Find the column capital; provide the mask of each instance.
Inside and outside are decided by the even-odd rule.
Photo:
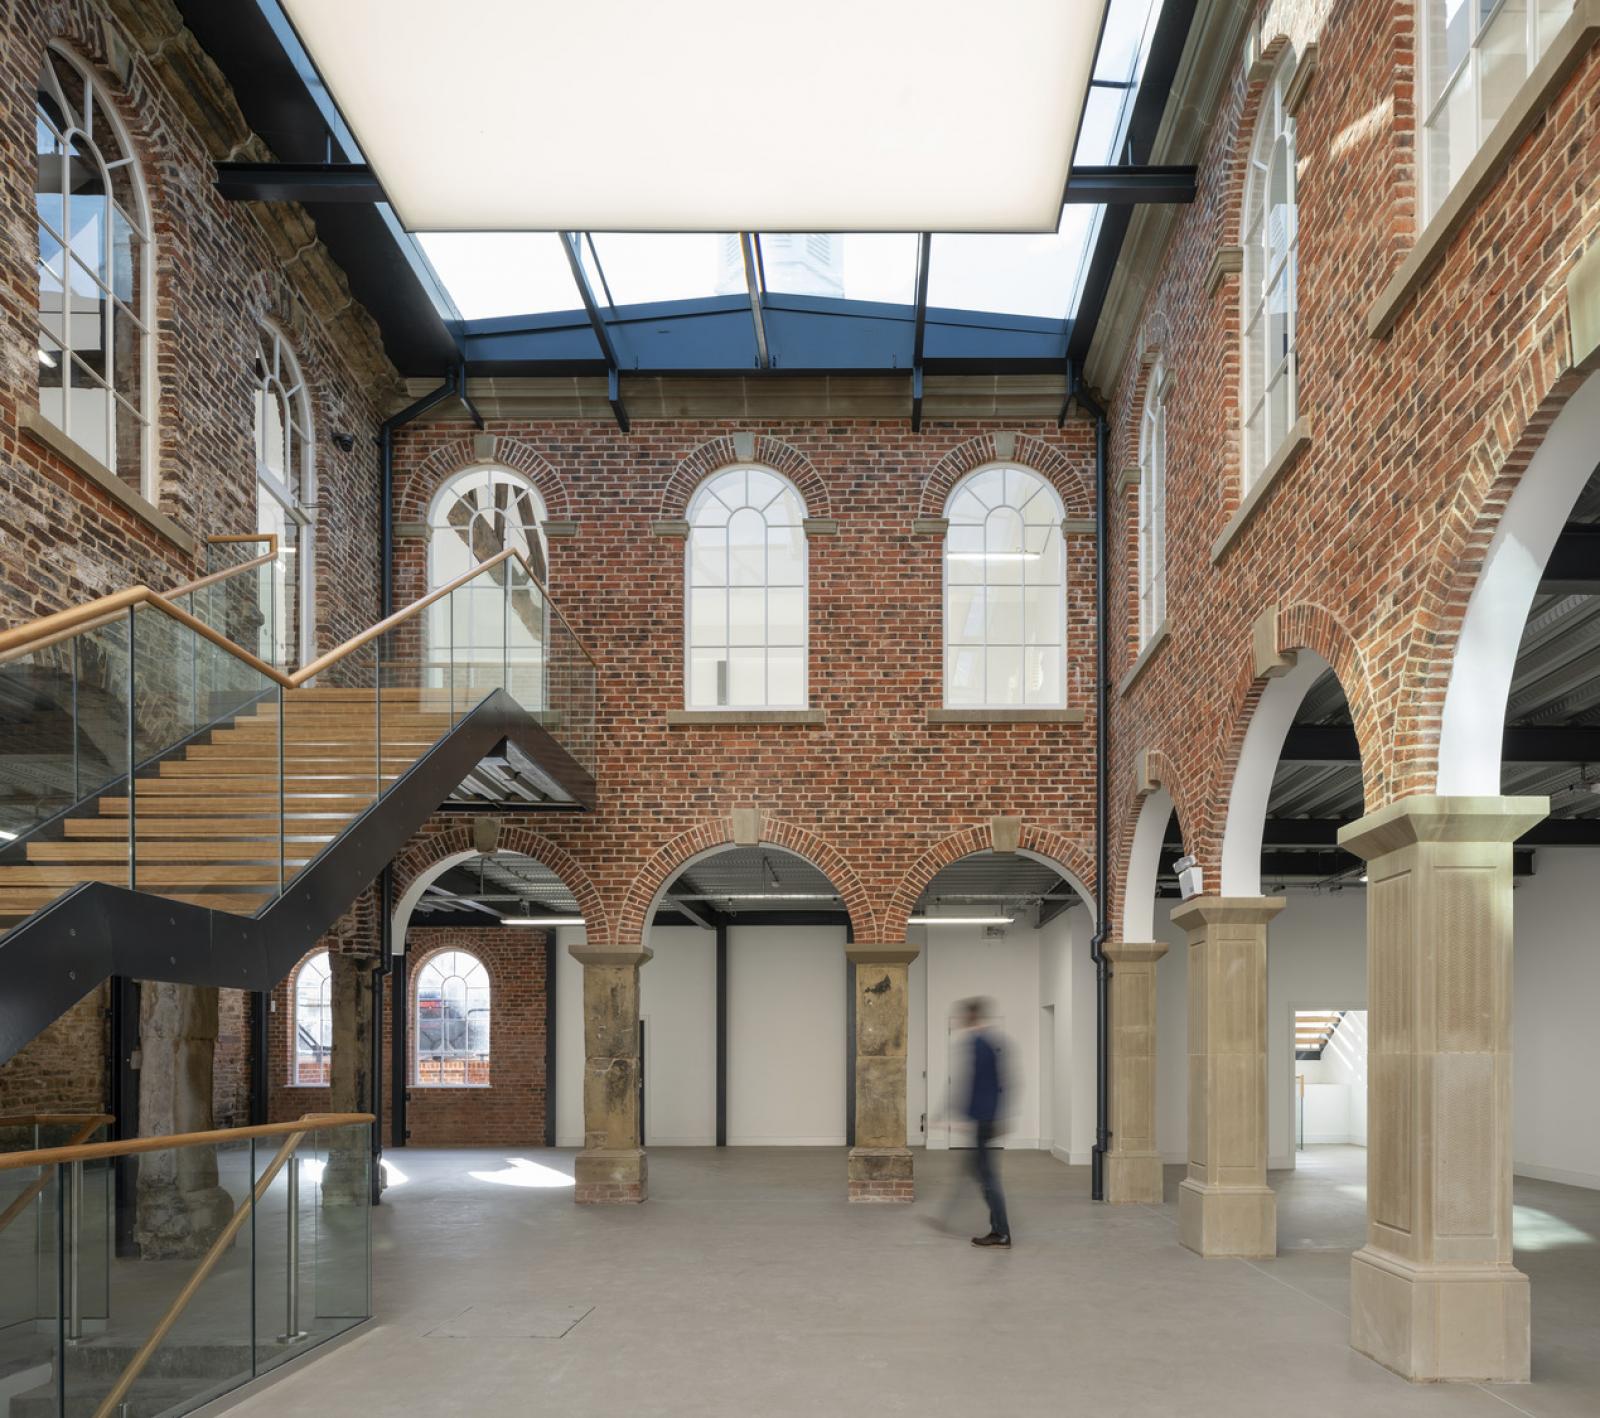
[[[1115,963],[1156,963],[1168,953],[1169,947],[1165,941],[1135,942],[1108,940],[1102,944],[1102,954]]]
[[[1415,795],[1397,800],[1340,829],[1338,836],[1339,845],[1368,861],[1419,843],[1511,843],[1549,815],[1549,798],[1542,796]]]
[[[573,944],[568,947],[569,956],[585,965],[618,967],[641,966],[653,957],[653,951],[642,945],[605,946],[601,945]]]
[[[877,965],[900,964],[908,965],[921,953],[921,947],[913,943],[899,942],[875,944],[850,943],[845,947],[848,962],[858,965]]]
[[[1287,901],[1282,897],[1252,896],[1233,897],[1201,896],[1186,901],[1172,911],[1171,918],[1181,929],[1194,930],[1209,925],[1267,925],[1284,907]]]

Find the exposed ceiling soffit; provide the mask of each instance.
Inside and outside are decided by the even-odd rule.
[[[1194,164],[1209,138],[1222,98],[1231,83],[1256,6],[1246,0],[1200,0],[1148,161],[1153,164]],[[1085,362],[1084,377],[1092,390],[1107,391],[1115,386],[1140,323],[1148,293],[1162,265],[1183,208],[1164,204],[1135,206]]]

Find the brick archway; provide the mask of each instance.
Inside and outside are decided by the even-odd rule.
[[[956,831],[933,845],[907,870],[890,898],[885,925],[900,921],[899,936],[904,937],[904,924],[930,881],[945,867],[965,857],[992,851],[992,835],[988,822]],[[1096,907],[1093,898],[1095,888],[1092,850],[1079,841],[1024,820],[1018,850],[1046,861],[1071,877],[1084,893],[1092,913]]]
[[[936,464],[924,481],[920,493],[918,518],[943,518],[950,493],[965,475],[989,464],[1002,463],[1024,467],[1038,474],[1053,486],[1061,498],[1067,518],[1086,518],[1093,515],[1093,497],[1083,470],[1056,447],[1030,435],[1020,433],[986,432],[957,445]]]
[[[543,500],[549,520],[569,521],[573,514],[570,494],[565,479],[534,445],[504,433],[491,439],[492,448],[486,457],[478,453],[474,436],[465,436],[434,449],[406,478],[396,494],[395,519],[414,523],[425,523],[438,491],[454,476],[478,467],[502,467],[525,476]]]
[[[642,941],[656,902],[672,879],[692,859],[736,844],[732,815],[707,819],[671,839],[653,853],[628,888],[611,943],[632,945]],[[796,824],[762,815],[759,844],[788,851],[807,860],[826,875],[840,894],[857,942],[877,942],[877,916],[860,878],[846,859],[827,840]]]
[[[737,464],[760,465],[779,473],[792,482],[804,501],[808,518],[829,518],[833,515],[827,486],[805,455],[789,444],[769,435],[729,433],[705,442],[679,462],[663,490],[659,516],[662,521],[684,520],[694,492],[707,477],[723,468]]]
[[[1144,922],[1143,883],[1150,882],[1152,901],[1166,826],[1171,816],[1176,813],[1185,853],[1197,852],[1197,844],[1191,837],[1189,807],[1176,783],[1167,754],[1159,748],[1149,748],[1137,754],[1128,789],[1117,796],[1113,820],[1121,824],[1109,869],[1108,914],[1115,927],[1113,934],[1124,940],[1153,940],[1154,924]],[[1135,925],[1130,918],[1130,910],[1139,912]]]

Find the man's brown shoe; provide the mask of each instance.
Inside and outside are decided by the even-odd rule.
[[[1001,1235],[992,1232],[984,1236],[972,1238],[972,1242],[974,1246],[986,1248],[1011,1248],[1011,1240],[1009,1235]]]

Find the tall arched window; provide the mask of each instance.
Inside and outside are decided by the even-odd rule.
[[[1063,505],[1053,487],[1036,473],[1018,466],[995,466],[978,470],[958,484],[947,499],[945,515],[949,523],[944,552],[945,635],[945,702],[949,707],[1065,707],[1065,651]]]
[[[291,1076],[291,1086],[326,1086],[330,1081],[331,1052],[333,1035],[331,999],[331,970],[328,951],[322,950],[308,957],[295,973],[292,990],[294,1034]]]
[[[687,510],[690,527],[686,555],[687,647],[686,702],[688,708],[807,708],[807,543],[804,527],[806,508],[798,491],[785,478],[767,468],[740,465],[719,472],[700,484]]]
[[[1163,366],[1159,361],[1150,372],[1144,401],[1139,450],[1139,641],[1141,648],[1149,642],[1166,618],[1166,402],[1169,383]]]
[[[472,953],[447,949],[429,957],[418,971],[415,996],[416,1084],[420,1086],[487,1086],[490,1081],[490,979],[485,967]]]
[[[41,414],[136,491],[152,497],[150,445],[151,328],[150,225],[143,181],[126,134],[86,66],[54,45],[48,49],[39,82],[36,109],[38,256],[38,371]]]
[[[544,676],[549,614],[544,598],[531,590],[520,566],[502,565],[434,604],[429,611],[430,684],[449,684],[469,697],[501,685],[506,674],[513,676],[515,697],[526,707],[537,708],[545,703]],[[508,548],[520,552],[540,582],[548,584],[545,502],[526,476],[503,467],[483,466],[466,469],[449,479],[436,493],[428,517],[428,590],[444,587]]]
[[[1241,405],[1244,412],[1243,481],[1247,491],[1280,450],[1297,417],[1296,325],[1297,311],[1297,215],[1294,122],[1283,103],[1294,68],[1293,56],[1286,53],[1279,61],[1262,97],[1250,154],[1242,222],[1243,273],[1242,288],[1243,347]]]
[[[260,657],[286,669],[310,657],[314,624],[312,565],[314,489],[312,460],[314,446],[309,398],[296,356],[275,328],[262,326],[253,373],[258,530],[278,534],[279,558],[272,570],[270,606],[263,607]]]

